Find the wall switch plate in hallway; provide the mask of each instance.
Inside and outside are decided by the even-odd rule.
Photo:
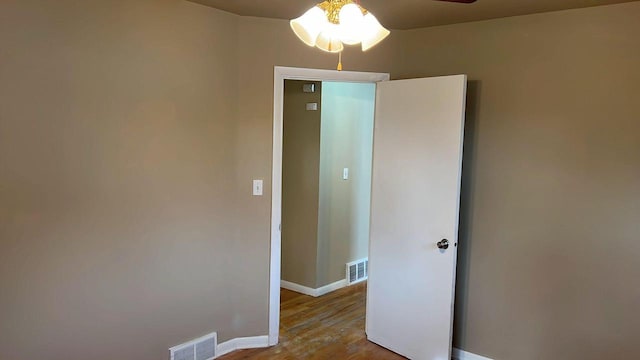
[[[253,196],[262,196],[263,194],[263,180],[253,180]]]
[[[342,175],[343,180],[348,180],[349,178],[349,168],[344,168],[343,171],[343,177]]]

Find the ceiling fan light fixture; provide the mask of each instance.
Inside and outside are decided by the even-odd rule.
[[[291,28],[301,41],[310,46],[314,46],[324,51],[335,53],[343,51],[345,45],[356,45],[361,44],[363,51],[368,50],[380,42],[390,34],[389,30],[385,29],[373,15],[353,0],[326,0],[312,8],[300,17],[290,21]]]

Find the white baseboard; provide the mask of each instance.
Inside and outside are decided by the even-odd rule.
[[[318,297],[334,291],[347,286],[348,284],[347,280],[344,279],[328,285],[315,289],[290,282],[281,279],[281,287],[285,289],[297,292],[314,297]]]
[[[265,336],[245,337],[232,339],[223,343],[218,344],[216,350],[216,358],[220,357],[227,354],[237,350],[269,347],[269,336]]]
[[[349,285],[346,279],[345,279],[329,284],[320,288],[316,289],[318,295],[316,296],[321,296],[337,290],[345,287]]]
[[[455,348],[453,348],[452,355],[452,359],[455,360],[492,360],[492,359],[478,355]]]
[[[311,296],[315,296],[315,289],[314,289],[294,283],[283,280],[281,280],[280,284],[281,288],[282,288],[300,293]]]

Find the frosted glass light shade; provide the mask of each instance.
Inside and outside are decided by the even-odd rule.
[[[332,53],[338,53],[344,50],[344,46],[339,36],[339,26],[334,24],[329,23],[325,28],[319,35],[316,41],[316,47],[324,51]]]
[[[339,37],[346,45],[354,45],[360,43],[362,39],[362,30],[364,19],[362,12],[359,6],[353,3],[351,3],[343,6],[339,14],[340,25],[339,26]]]
[[[364,17],[363,23],[362,38],[362,50],[366,51],[373,47],[386,38],[390,33],[390,31],[383,27],[372,13],[367,13]]]
[[[315,46],[319,34],[326,26],[328,22],[325,12],[318,7],[314,7],[298,18],[290,21],[290,25],[295,34],[306,44],[309,46]]]

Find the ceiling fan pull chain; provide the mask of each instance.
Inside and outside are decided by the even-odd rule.
[[[342,63],[342,51],[340,51],[339,54],[339,60],[337,68],[338,71],[342,71],[343,68]]]

